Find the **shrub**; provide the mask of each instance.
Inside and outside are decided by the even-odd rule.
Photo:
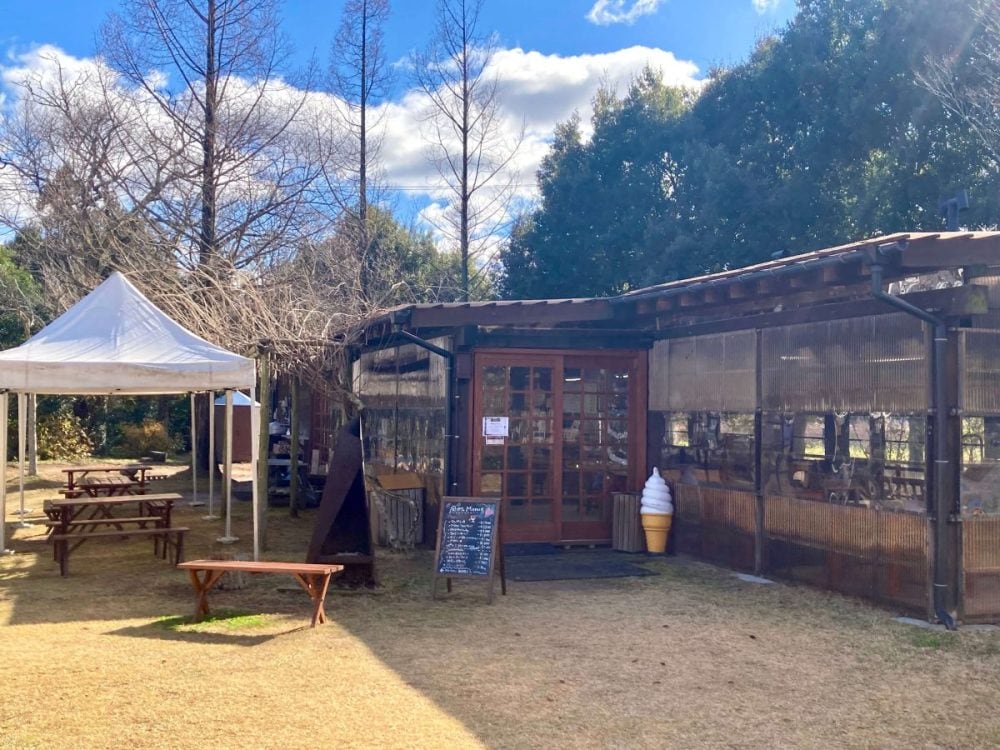
[[[131,455],[146,456],[152,451],[170,452],[174,450],[175,444],[164,423],[152,420],[147,420],[137,425],[122,425],[121,429],[123,437],[121,449]]]
[[[37,428],[38,454],[40,459],[62,460],[66,461],[83,459],[91,455],[93,447],[80,419],[67,410],[61,410],[45,415],[39,414]]]

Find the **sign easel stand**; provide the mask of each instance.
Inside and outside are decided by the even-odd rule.
[[[487,577],[487,605],[493,602],[496,573],[500,575],[502,596],[507,594],[505,560],[501,538],[501,500],[488,498],[444,497],[440,504],[435,562],[432,590],[432,598],[438,598],[438,585],[441,578],[445,579],[447,593],[452,593],[452,579],[480,579]]]

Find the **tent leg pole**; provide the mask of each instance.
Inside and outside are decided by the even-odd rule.
[[[214,475],[216,466],[215,461],[215,391],[208,391],[207,396],[209,403],[209,440],[208,475],[208,511],[207,515],[203,516],[203,520],[218,520],[219,518],[215,511],[214,500]]]
[[[31,524],[23,519],[31,510],[25,508],[25,462],[26,440],[26,428],[27,394],[22,392],[17,394],[18,402],[18,447],[19,485],[20,497],[18,514],[20,519],[16,525],[17,528],[31,528]]]
[[[6,547],[5,534],[6,504],[6,492],[7,482],[6,478],[8,435],[9,394],[5,391],[0,394],[0,417],[3,421],[0,427],[0,466],[4,472],[0,478],[0,556],[13,554],[13,550]]]
[[[197,454],[198,450],[197,439],[196,398],[196,393],[192,392],[190,395],[190,417],[191,451],[192,493],[192,498],[188,505],[193,507],[205,505],[200,499],[198,493],[198,473]]]
[[[250,388],[251,430],[251,488],[252,510],[253,552],[253,561],[260,560],[260,535],[258,481],[257,470],[259,458],[259,442],[257,438],[260,428],[260,410],[256,403],[256,385]]]
[[[224,544],[230,544],[238,541],[238,537],[233,536],[231,520],[232,498],[232,433],[233,411],[233,392],[230,388],[225,393],[225,432],[224,455],[224,473],[225,531],[224,536],[218,538],[217,541]]]

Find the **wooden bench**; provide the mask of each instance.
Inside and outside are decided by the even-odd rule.
[[[85,496],[93,497],[131,495],[143,495],[146,490],[146,484],[130,480],[125,477],[108,479],[107,481],[89,480],[80,483],[71,488],[61,488],[57,491],[68,498],[73,498]]]
[[[343,570],[343,565],[278,562],[226,560],[195,560],[177,564],[177,567],[188,571],[196,596],[195,621],[209,614],[207,597],[209,592],[219,581],[226,572],[238,571],[253,574],[291,574],[313,601],[311,628],[326,621],[324,602],[332,574]]]
[[[145,528],[150,525],[163,525],[163,515],[155,515],[128,517],[119,517],[71,520],[65,523],[57,520],[49,520],[45,522],[46,526],[56,529],[61,527],[66,529],[68,534],[68,529],[78,529],[82,532],[96,530],[101,526],[114,526],[120,529],[122,524],[137,524],[140,529]]]
[[[60,536],[79,539],[76,543],[68,547],[67,552],[72,552],[88,538],[87,533],[100,531],[102,527],[112,526],[119,530],[122,538],[127,538],[129,531],[123,527],[136,525],[138,531],[150,527],[167,527],[163,515],[158,513],[153,515],[130,517],[110,517],[86,519],[79,519],[67,521],[60,519],[44,521],[44,525],[48,527],[48,540],[54,540]],[[54,560],[59,561],[60,547],[54,544],[53,554]],[[158,548],[159,540],[154,537],[154,543]]]
[[[173,548],[172,562],[176,565],[181,562],[183,555],[183,541],[185,532],[190,530],[186,527],[141,527],[133,529],[126,529],[78,531],[71,533],[58,533],[50,535],[54,548],[54,556],[60,567],[60,575],[64,577],[68,575],[68,556],[84,541],[97,538],[144,536],[154,538],[154,554],[166,559],[169,548]],[[121,522],[126,519],[110,519],[108,523]],[[162,553],[160,545],[162,540]],[[82,523],[94,523],[91,521]]]

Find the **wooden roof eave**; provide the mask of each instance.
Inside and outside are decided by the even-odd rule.
[[[475,305],[451,307],[414,307],[411,311],[408,327],[415,329],[451,327],[462,327],[467,325],[486,326],[522,326],[555,327],[567,324],[613,320],[614,312],[608,299],[604,298],[577,300],[541,300],[489,303]]]
[[[825,303],[777,308],[752,314],[726,315],[722,308],[713,316],[703,314],[697,317],[657,319],[656,339],[682,337],[824,321],[898,312],[898,310],[871,296],[865,296],[847,300],[833,300]],[[988,313],[988,290],[983,286],[965,285],[899,295],[905,301],[949,319],[962,318]]]
[[[920,270],[928,272],[972,266],[1000,266],[1000,232],[964,232],[913,238],[901,243],[900,267],[909,273]]]

